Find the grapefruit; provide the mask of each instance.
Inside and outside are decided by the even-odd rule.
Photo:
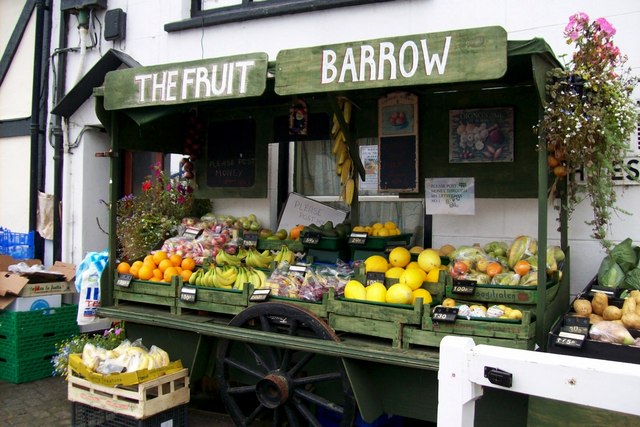
[[[365,273],[370,272],[379,272],[384,273],[388,270],[389,266],[387,260],[383,256],[379,255],[372,255],[367,258],[364,262],[365,268]]]
[[[406,269],[399,279],[399,283],[405,284],[409,286],[412,291],[422,286],[423,281],[424,277],[422,272],[417,269]]]
[[[404,267],[410,263],[411,259],[411,254],[409,250],[404,247],[399,246],[394,248],[393,248],[389,254],[389,263],[394,267]]]
[[[423,300],[423,304],[430,304],[433,300],[432,301],[432,296],[429,291],[423,288],[419,288],[412,291],[412,297],[411,304],[414,304],[416,299],[418,298],[422,298]]]
[[[386,302],[386,296],[387,290],[384,284],[380,282],[374,282],[365,288],[366,294],[366,300],[376,302]]]
[[[399,279],[402,274],[405,270],[404,268],[400,267],[392,267],[385,272],[385,278],[394,279]]]
[[[400,283],[396,283],[389,287],[389,288],[386,292],[386,303],[403,304],[410,304],[413,296],[411,288],[405,284]]]
[[[365,288],[363,284],[356,280],[349,280],[345,286],[344,290],[344,294],[345,298],[351,299],[355,299],[366,300],[366,293]]]
[[[432,249],[426,249],[420,253],[417,260],[419,267],[428,272],[435,268],[439,268],[441,264],[440,256],[436,250]]]

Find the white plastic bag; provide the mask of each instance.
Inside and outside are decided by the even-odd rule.
[[[100,279],[108,260],[108,252],[104,251],[102,252],[92,252],[87,254],[82,262],[78,267],[76,271],[76,279],[75,283],[79,296],[77,320],[77,325],[89,325],[99,320],[96,317],[96,311],[100,304]]]

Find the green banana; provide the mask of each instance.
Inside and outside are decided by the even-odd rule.
[[[196,281],[196,280],[201,274],[203,270],[201,269],[197,270],[189,277],[188,283],[191,285],[195,285]]]

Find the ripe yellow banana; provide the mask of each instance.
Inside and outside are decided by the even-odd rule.
[[[352,104],[351,103],[348,99],[344,99],[344,104],[342,110],[345,122],[345,123],[349,124],[351,119],[352,108]]]
[[[344,186],[345,187],[344,192],[344,200],[346,204],[350,206],[351,205],[353,201],[353,197],[355,189],[355,183],[354,179],[350,178],[349,178]]]
[[[341,172],[340,179],[342,185],[346,184],[347,180],[351,178],[352,174],[351,172],[352,162],[350,157],[346,159],[345,160],[341,167]]]

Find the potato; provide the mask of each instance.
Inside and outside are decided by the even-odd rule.
[[[623,316],[626,314],[637,314],[636,311],[637,304],[635,299],[631,297],[629,297],[625,299],[623,304],[622,311]]]
[[[623,313],[622,319],[621,319],[624,326],[628,329],[640,329],[640,315],[639,315],[634,312],[632,313]]]
[[[592,313],[592,305],[588,300],[581,298],[575,300],[573,304],[573,308],[576,314],[581,317],[589,317]]]
[[[605,309],[608,305],[608,297],[605,293],[599,292],[595,292],[592,299],[591,304],[593,313],[600,315],[602,315]]]
[[[604,320],[602,316],[595,314],[592,313],[589,317],[590,321],[589,322],[590,324],[594,324]]]
[[[611,306],[607,306],[602,314],[603,319],[606,320],[618,320],[622,318],[622,310],[616,306],[610,305]]]
[[[636,300],[636,305],[640,305],[640,290],[632,290],[630,293],[630,297]]]

